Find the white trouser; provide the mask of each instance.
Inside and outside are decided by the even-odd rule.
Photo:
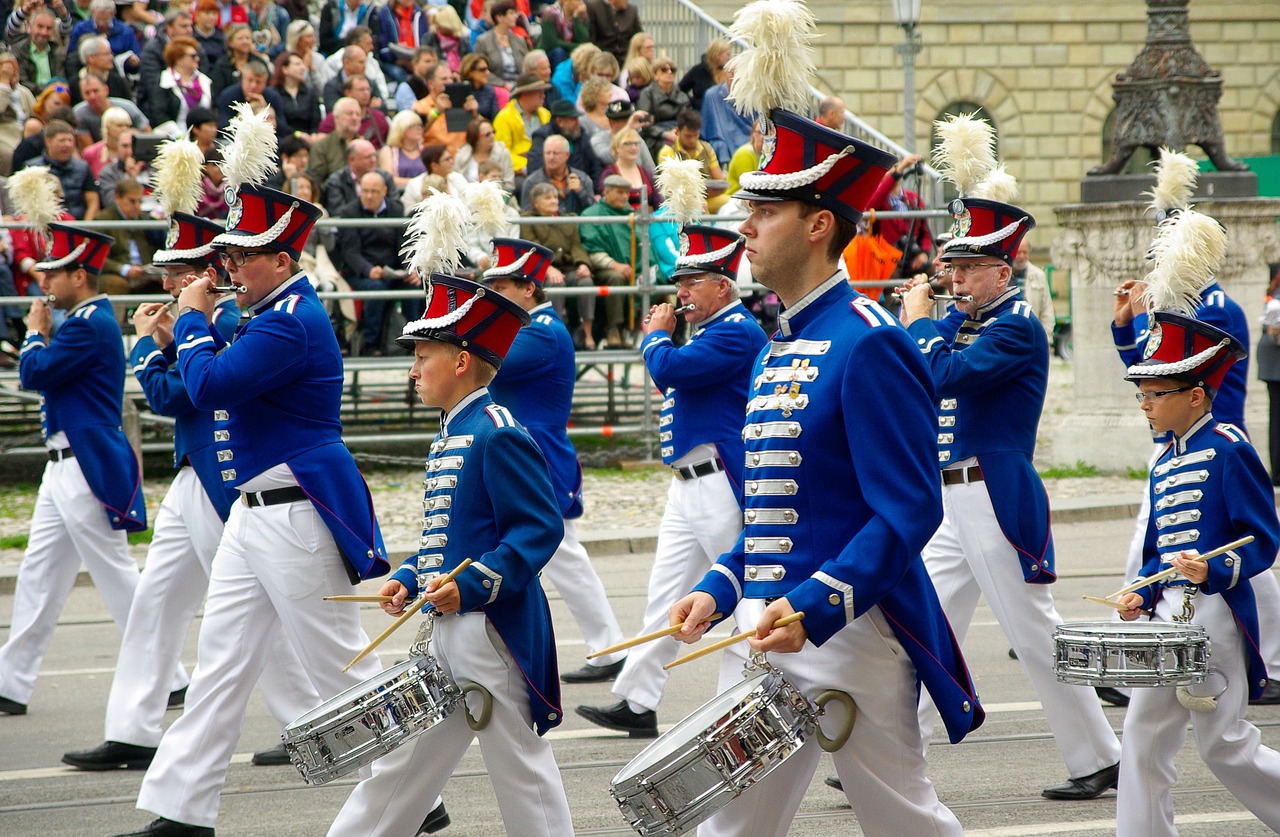
[[[1177,701],[1175,687],[1134,688],[1124,723],[1124,742],[1117,802],[1117,837],[1175,837],[1176,833],[1171,790],[1177,779],[1174,759],[1181,747],[1190,721],[1201,758],[1227,790],[1270,828],[1280,833],[1280,753],[1261,744],[1260,731],[1245,719],[1248,694],[1245,656],[1231,610],[1219,595],[1198,594],[1193,601],[1196,613],[1192,621],[1206,628],[1211,646],[1210,667],[1226,676],[1226,689],[1211,712],[1190,712]],[[1166,590],[1157,604],[1155,621],[1171,622],[1174,613],[1182,613],[1182,590]],[[1213,692],[1221,687],[1220,678],[1210,677],[1205,687],[1218,683]]]
[[[563,599],[584,638],[588,654],[622,642],[623,636],[615,615],[608,601],[604,586],[592,565],[587,552],[579,540],[576,520],[564,519],[564,538],[551,559],[542,570],[543,578],[553,584]],[[613,664],[626,657],[626,651],[621,651],[589,661],[589,665],[602,666]]]
[[[245,705],[268,660],[277,632],[283,630],[318,695],[333,696],[370,678],[381,669],[377,657],[369,654],[347,674],[340,670],[368,644],[355,604],[322,601],[322,596],[354,593],[333,537],[308,501],[249,509],[242,502],[234,505],[213,561],[204,618],[199,633],[197,661],[183,715],[167,730],[142,784],[137,807],[183,823],[212,828],[217,817],[220,794],[243,721]]]
[[[478,739],[483,760],[497,795],[499,809],[508,835],[523,837],[572,837],[573,825],[560,773],[548,741],[533,730],[525,679],[505,645],[481,611],[438,618],[429,650],[459,686],[477,682],[492,694],[492,715],[486,728],[473,733],[461,708],[413,740],[374,762],[372,776],[357,784],[328,832],[329,836],[405,837],[415,834],[474,738]],[[473,714],[479,715],[479,697],[473,694],[467,700]]]
[[[878,609],[874,607],[819,647],[807,643],[798,654],[772,654],[768,660],[811,700],[828,688],[842,691],[853,697],[857,714],[848,743],[832,756],[845,792],[864,834],[870,837],[938,837],[963,834],[955,815],[940,802],[927,775],[916,715],[916,673],[912,662]],[[784,837],[808,787],[822,751],[813,736],[785,762],[697,829],[700,837]],[[721,667],[720,684],[722,691],[741,681],[742,658],[726,654]],[[739,624],[756,625],[764,611],[764,600],[743,600],[735,612]],[[838,702],[828,703],[822,725],[830,733],[844,718],[844,710]]]
[[[158,746],[169,691],[166,676],[179,662],[187,631],[208,588],[210,569],[224,526],[193,468],[180,468],[156,515],[152,542],[128,619],[108,701],[105,726],[105,739],[148,747]],[[283,727],[322,702],[302,668],[284,635],[277,634],[271,646],[269,661],[262,674],[261,685],[268,709]]]
[[[32,515],[28,544],[17,578],[9,640],[0,650],[0,696],[24,704],[30,701],[42,662],[63,607],[82,564],[90,574],[118,629],[124,631],[139,575],[137,564],[129,552],[126,532],[111,529],[106,512],[88,486],[76,457],[46,464]]]
[[[707,476],[684,481],[673,478],[659,530],[654,561],[649,579],[648,596],[640,635],[668,627],[670,608],[696,585],[720,556],[732,548],[742,530],[742,510],[727,475],[722,471]],[[626,662],[612,689],[614,694],[646,710],[657,710],[669,675],[662,667],[676,658],[681,645],[673,639],[661,639],[630,649]]]
[[[1119,762],[1120,745],[1092,689],[1060,683],[1053,670],[1054,650],[1052,634],[1061,621],[1048,585],[1026,584],[1018,556],[1001,531],[984,481],[943,486],[944,520],[923,551],[924,562],[957,639],[963,643],[981,593],[986,599],[1034,689],[1070,777],[1083,777]],[[923,743],[929,745],[936,717],[935,706],[925,691],[918,707]]]

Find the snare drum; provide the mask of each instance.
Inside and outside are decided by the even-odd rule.
[[[1079,685],[1122,687],[1150,687],[1188,684],[1202,682],[1208,670],[1209,646],[1206,630],[1198,624],[1134,621],[1130,622],[1089,622],[1064,624],[1055,629],[1055,672],[1059,681]]]
[[[432,656],[416,656],[390,668],[330,699],[288,726],[282,736],[286,752],[307,783],[321,785],[354,771],[388,753],[449,716],[461,702],[462,692]]]
[[[684,834],[721,809],[795,753],[815,731],[817,710],[778,670],[768,667],[758,672],[748,669],[747,679],[709,701],[639,753],[611,782],[611,792],[631,826],[642,836]]]

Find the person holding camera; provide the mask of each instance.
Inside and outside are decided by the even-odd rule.
[[[920,154],[908,154],[896,163],[885,176],[870,201],[870,206],[878,212],[920,210],[926,208],[919,193],[904,188],[904,179],[912,178],[918,183],[921,172],[922,158]],[[896,218],[877,218],[877,233],[886,241],[905,253],[912,249],[910,245],[915,244],[920,252],[933,253],[933,240],[927,223],[924,219]]]

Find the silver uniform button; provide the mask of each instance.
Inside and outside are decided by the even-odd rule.
[[[962,711],[966,713],[971,712],[971,706],[970,702],[966,700],[962,704]]]
[[[775,567],[772,571],[772,575],[775,580],[781,579],[783,574],[783,570],[779,567]]]
[[[833,593],[829,595],[828,600],[831,605],[835,606],[840,604],[840,595]]]

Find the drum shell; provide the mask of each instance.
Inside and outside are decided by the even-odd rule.
[[[1055,656],[1054,669],[1058,680],[1067,683],[1092,686],[1127,687],[1158,687],[1202,682],[1208,671],[1209,647],[1207,631],[1197,624],[1140,621],[1136,622],[1098,622],[1070,623],[1059,626],[1054,633]]]
[[[611,782],[611,791],[628,823],[643,837],[684,834],[703,822],[794,754],[815,731],[816,711],[806,697],[773,668],[752,676],[709,701],[639,753]]]
[[[398,664],[328,700],[289,725],[282,736],[286,751],[306,783],[321,785],[353,772],[395,749],[446,718],[457,708],[461,698],[460,690],[432,656],[418,656]]]

